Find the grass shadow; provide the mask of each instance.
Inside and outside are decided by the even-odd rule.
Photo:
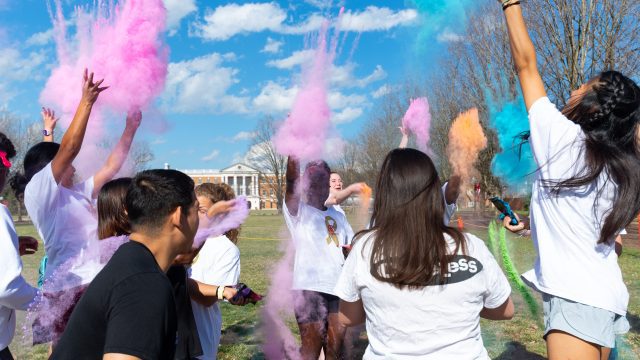
[[[528,351],[526,347],[522,344],[518,342],[512,341],[505,344],[506,349],[497,357],[493,360],[510,360],[514,359],[523,360],[542,360],[546,359],[546,358],[538,354]]]

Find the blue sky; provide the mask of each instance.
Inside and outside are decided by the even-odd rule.
[[[159,167],[166,161],[176,168],[223,168],[242,158],[249,148],[256,122],[267,114],[282,119],[294,98],[301,63],[308,60],[308,53],[304,52],[308,32],[317,29],[323,15],[337,16],[339,3],[327,8],[327,2],[318,0],[261,2],[256,0],[231,2],[195,0],[164,0],[168,11],[168,29],[164,37],[170,49],[170,62],[166,90],[159,100],[160,107],[170,126],[164,133],[141,132],[140,136],[149,142],[156,158],[150,166]],[[395,88],[406,79],[424,76],[443,52],[445,43],[457,38],[451,29],[440,29],[425,54],[415,55],[415,42],[422,20],[410,1],[347,1],[343,29],[347,29],[345,46],[331,73],[330,100],[334,122],[342,137],[349,138],[359,131],[382,94]],[[56,62],[54,45],[50,35],[52,25],[44,0],[0,0],[0,106],[25,118],[39,121],[39,94]],[[67,18],[71,18],[74,5],[92,5],[93,1],[65,1],[63,5]]]

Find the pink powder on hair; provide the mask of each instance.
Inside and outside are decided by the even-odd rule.
[[[250,211],[247,205],[247,201],[245,196],[240,196],[233,200],[234,204],[229,212],[209,218],[201,219],[198,230],[194,239],[193,248],[198,248],[203,245],[207,238],[211,236],[218,236],[223,234],[230,230],[238,228],[245,221],[248,216]]]

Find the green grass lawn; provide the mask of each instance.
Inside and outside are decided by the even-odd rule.
[[[246,283],[259,293],[267,294],[270,270],[280,257],[280,245],[279,238],[284,229],[283,217],[269,213],[259,213],[251,215],[242,229],[239,245],[242,261],[241,281]],[[545,357],[545,346],[541,336],[540,320],[532,317],[523,299],[514,287],[513,297],[516,305],[516,315],[513,320],[501,322],[481,321],[484,343],[493,359],[541,359]],[[222,304],[223,320],[223,333],[219,355],[219,359],[262,359],[260,327],[260,306],[235,307],[227,304]],[[632,329],[623,339],[620,359],[638,359],[640,355],[640,250],[625,249],[625,254],[619,259],[630,295],[628,318],[632,325]],[[531,268],[535,257],[531,239],[518,238],[509,236],[509,248],[512,259],[519,272],[523,272]],[[31,347],[21,341],[21,329],[24,325],[24,315],[20,313],[17,334],[10,348],[18,359],[46,359],[46,351],[44,347]],[[25,277],[32,283],[36,282],[38,265],[42,255],[42,248],[36,255],[23,257]],[[19,225],[18,232],[22,235],[36,235],[33,226]],[[487,239],[487,232],[479,228],[474,228],[472,232],[483,239]],[[290,320],[292,330],[297,333],[295,322]],[[539,296],[535,295],[541,312],[541,301]]]

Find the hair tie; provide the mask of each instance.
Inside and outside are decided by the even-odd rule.
[[[11,163],[8,159],[7,157],[7,153],[4,151],[0,151],[0,160],[1,160],[3,165],[7,168],[11,168],[12,164]]]

